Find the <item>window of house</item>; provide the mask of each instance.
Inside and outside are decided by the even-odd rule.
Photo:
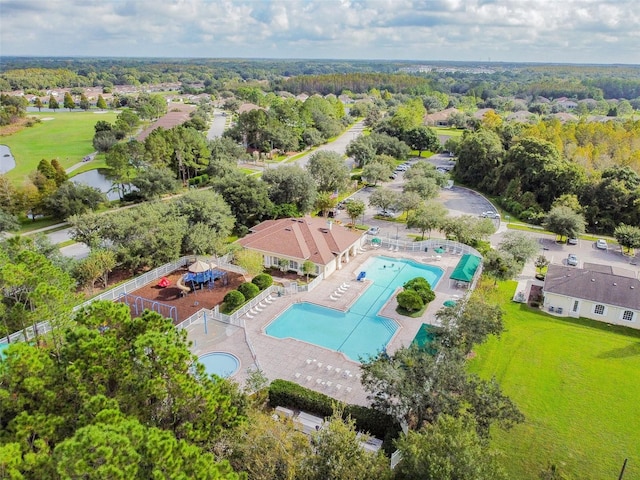
[[[289,263],[289,268],[293,270],[298,270],[298,262],[291,260]]]
[[[578,310],[579,305],[579,301],[575,300],[577,301],[574,301],[573,307],[572,311],[575,312],[579,311]]]
[[[605,306],[601,304],[597,304],[594,308],[594,313],[599,315],[603,315],[605,310]]]
[[[629,310],[625,311],[624,312],[622,318],[623,320],[628,321],[632,321],[634,316],[634,312]]]

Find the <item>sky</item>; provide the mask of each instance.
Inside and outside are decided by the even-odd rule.
[[[0,0],[0,55],[150,57],[370,59],[437,61],[589,63],[609,64],[614,63],[640,64],[640,9],[636,0],[274,0]]]

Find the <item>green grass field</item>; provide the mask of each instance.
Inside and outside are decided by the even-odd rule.
[[[498,289],[482,287],[483,294],[502,304],[505,312],[505,331],[499,339],[492,338],[477,349],[476,356],[470,363],[471,370],[486,379],[494,375],[506,394],[510,396],[526,416],[526,422],[507,432],[497,429],[493,431],[494,445],[505,452],[504,464],[511,478],[536,479],[543,468],[553,463],[572,479],[617,479],[624,460],[629,459],[624,479],[640,479],[640,383],[638,377],[640,370],[640,332],[584,319],[561,320],[511,301],[515,288],[515,281],[499,285]]]
[[[67,168],[82,160],[84,156],[94,151],[92,144],[95,123],[100,120],[111,122],[115,121],[117,113],[109,111],[102,113],[72,111],[61,111],[54,113],[32,113],[28,115],[44,119],[49,119],[11,135],[0,138],[1,143],[9,146],[16,161],[16,167],[7,173],[8,178],[15,184],[21,184],[30,172],[34,171],[41,159],[53,160],[57,158],[63,167]]]
[[[438,136],[439,135],[454,137],[461,137],[464,131],[464,129],[460,129],[451,127],[431,127],[435,132]]]

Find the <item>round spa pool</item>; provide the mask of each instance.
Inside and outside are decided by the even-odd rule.
[[[213,374],[225,378],[233,376],[238,370],[240,365],[240,362],[237,357],[229,353],[223,352],[212,352],[204,354],[199,357],[199,361],[205,366],[205,371],[209,374]]]

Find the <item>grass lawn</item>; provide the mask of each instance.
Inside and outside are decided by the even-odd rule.
[[[452,127],[429,127],[434,130],[437,135],[447,136],[454,137],[461,137],[463,133],[466,130]]]
[[[470,363],[471,370],[484,378],[494,377],[526,416],[526,422],[506,432],[496,429],[493,433],[494,445],[505,452],[504,464],[511,478],[537,479],[540,471],[549,464],[555,464],[572,479],[594,479],[617,478],[625,458],[630,459],[623,479],[640,479],[640,414],[638,408],[640,389],[638,374],[640,370],[640,332],[584,319],[559,319],[511,301],[515,288],[515,282],[506,282],[496,288],[481,287],[484,297],[493,297],[504,309],[505,331],[499,339],[492,338],[477,349],[476,356]]]
[[[0,142],[9,146],[16,161],[16,167],[7,173],[8,178],[15,184],[21,184],[27,175],[36,169],[41,159],[51,160],[57,158],[63,167],[67,168],[81,161],[84,156],[94,151],[92,143],[95,123],[100,120],[114,122],[118,112],[107,111],[103,113],[72,111],[60,111],[55,113],[32,113],[28,115],[44,119],[49,119],[11,135],[1,138]]]

